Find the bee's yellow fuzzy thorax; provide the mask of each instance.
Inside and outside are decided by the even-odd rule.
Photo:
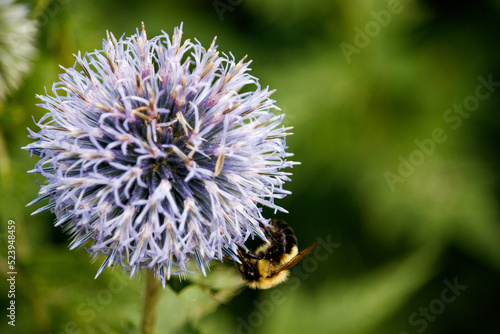
[[[276,269],[292,260],[298,253],[298,249],[295,245],[288,254],[283,254],[280,260],[279,265],[275,266],[265,259],[259,260],[257,264],[259,272],[262,276],[258,280],[249,282],[249,287],[255,289],[268,289],[286,281],[289,275],[289,270],[284,270],[273,276],[270,276]]]

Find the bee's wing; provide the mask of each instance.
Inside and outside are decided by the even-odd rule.
[[[295,265],[308,255],[315,247],[319,245],[320,241],[316,241],[316,242],[312,244],[297,254],[293,259],[281,266],[275,269],[268,277],[273,277],[279,274],[279,273],[292,267]]]

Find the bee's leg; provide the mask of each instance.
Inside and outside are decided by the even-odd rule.
[[[234,263],[234,261],[231,257],[227,256],[223,256],[223,260],[224,260]]]
[[[247,258],[259,260],[261,258],[254,254],[245,250],[243,247],[238,244],[237,243],[238,249],[238,256],[243,258]]]

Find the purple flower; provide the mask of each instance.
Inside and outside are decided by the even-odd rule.
[[[47,112],[37,124],[41,128],[38,133],[30,130],[30,138],[38,139],[24,148],[41,157],[32,172],[44,174],[47,181],[32,204],[48,198],[50,202],[32,214],[51,209],[57,216],[55,226],[65,226],[73,235],[71,249],[85,244],[96,259],[100,253],[106,257],[97,275],[107,266],[118,264],[132,275],[143,267],[158,273],[164,284],[171,274],[189,273],[189,259],[194,258],[203,273],[209,261],[227,255],[236,259],[233,250],[254,234],[265,240],[261,224],[268,225],[261,213],[261,206],[286,211],[274,203],[274,198],[283,198],[290,192],[282,188],[290,174],[280,170],[296,163],[287,160],[292,154],[286,152],[285,137],[289,128],[281,126],[283,115],[275,115],[272,110],[279,110],[269,96],[274,92],[260,86],[258,79],[248,74],[250,61],[235,62],[232,55],[219,54],[214,40],[207,50],[199,42],[181,41],[182,24],[170,38],[166,33],[148,40],[144,28],[130,37],[117,40],[111,33],[103,43],[103,49],[77,57],[74,66],[64,71],[52,88],[53,95],[38,96]],[[247,85],[254,87],[240,92]]]

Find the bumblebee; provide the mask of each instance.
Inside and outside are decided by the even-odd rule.
[[[280,220],[272,220],[269,226],[264,227],[264,233],[270,244],[263,244],[253,253],[247,251],[242,247],[238,245],[238,257],[241,262],[241,264],[235,262],[235,265],[242,274],[243,278],[247,281],[250,288],[257,289],[269,289],[285,281],[289,275],[289,268],[295,265],[309,254],[320,242],[316,242],[300,252],[298,250],[297,239],[292,229],[284,222]]]

